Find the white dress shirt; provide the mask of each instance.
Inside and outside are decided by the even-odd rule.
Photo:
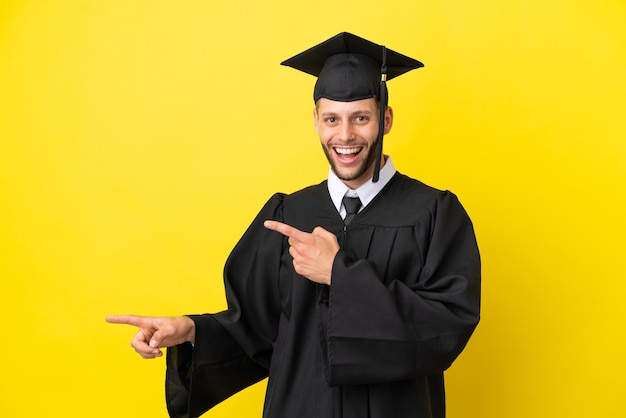
[[[362,204],[361,210],[371,202],[374,198],[384,187],[391,179],[396,172],[395,167],[390,156],[386,156],[385,163],[379,173],[379,180],[375,184],[371,179],[355,190],[350,189],[343,181],[338,178],[331,168],[329,168],[328,182],[327,182],[329,193],[334,204],[341,217],[344,218],[346,214],[342,201],[343,197],[347,195],[350,197],[359,197]]]

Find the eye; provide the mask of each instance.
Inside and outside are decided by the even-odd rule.
[[[324,122],[328,124],[333,124],[338,120],[334,117],[330,116],[325,118],[324,117]]]
[[[365,115],[357,115],[355,118],[355,122],[360,123],[366,123],[369,121],[369,117]]]

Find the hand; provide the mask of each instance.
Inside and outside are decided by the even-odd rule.
[[[123,316],[107,316],[106,321],[110,323],[132,325],[139,328],[138,332],[131,341],[131,345],[139,355],[145,359],[150,359],[163,356],[163,354],[159,348],[169,347],[186,342],[194,343],[195,339],[195,323],[190,318],[185,316],[167,317],[147,317],[132,315],[125,315]]]
[[[299,230],[291,226],[280,222],[267,220],[264,224],[265,227],[278,232],[289,238],[288,242],[290,246],[289,252],[293,258],[293,263],[295,271],[299,274],[314,282],[322,284],[330,285],[331,280],[332,266],[336,255],[339,250],[339,245],[335,235],[320,227],[316,227],[311,234]]]

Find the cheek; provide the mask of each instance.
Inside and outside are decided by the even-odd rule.
[[[358,134],[370,143],[376,141],[378,134],[378,125],[376,124],[371,124],[359,130]]]
[[[316,132],[322,142],[326,142],[331,139],[333,135],[333,131],[329,128],[322,125],[316,125]]]
[[[319,135],[321,135],[321,129],[318,123],[316,122],[318,121],[314,121],[314,126],[315,132]]]

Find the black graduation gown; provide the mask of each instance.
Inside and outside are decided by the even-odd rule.
[[[454,194],[429,187],[397,172],[392,179],[371,203],[358,214],[346,229],[330,198],[325,181],[290,195],[276,194],[269,200],[231,253],[224,270],[228,309],[222,313],[191,316],[197,326],[195,346],[184,344],[168,349],[165,393],[171,417],[196,417],[239,390],[269,376],[263,416],[270,418],[404,418],[441,418],[445,416],[443,373],[463,349],[479,320],[480,290],[480,260],[471,221]],[[295,273],[286,237],[262,227],[265,219],[275,219],[309,233],[318,225],[336,234],[342,247],[334,260],[331,286],[316,284]]]

